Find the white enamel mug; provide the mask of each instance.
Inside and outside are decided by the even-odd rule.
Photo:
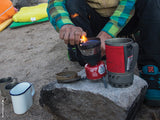
[[[18,84],[10,90],[11,100],[12,98],[13,109],[16,114],[23,114],[32,106],[33,102],[33,97],[35,93],[35,91],[34,87],[31,83],[27,82],[23,82]]]

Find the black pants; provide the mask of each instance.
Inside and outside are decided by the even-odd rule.
[[[140,31],[140,35],[138,40],[136,41],[139,43],[140,51],[139,49],[138,66],[140,70],[142,66],[147,65],[155,65],[159,67],[160,70],[160,0],[137,0],[137,2],[135,6],[136,10],[135,14],[130,21],[123,29],[119,34],[119,36],[123,36],[127,35]],[[79,16],[74,18],[71,17],[72,22],[77,26],[80,26],[83,30],[87,32],[87,37],[95,37],[109,20],[109,18],[103,17],[101,16],[93,9],[86,3],[86,0],[66,0],[66,8],[71,16],[77,13],[79,14]]]

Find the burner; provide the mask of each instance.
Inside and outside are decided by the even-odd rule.
[[[101,43],[99,38],[85,38],[85,40],[82,40],[78,47],[82,55],[82,57],[87,64],[86,63],[85,68],[86,74],[88,79],[93,80],[105,79],[104,78],[104,77],[106,74],[106,67],[104,62],[102,61],[101,60],[101,51],[100,47]]]

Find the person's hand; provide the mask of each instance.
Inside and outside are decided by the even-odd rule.
[[[103,31],[101,31],[98,35],[97,37],[100,38],[101,42],[101,56],[103,57],[105,54],[105,40],[112,38],[109,34]]]
[[[65,25],[60,29],[60,33],[59,36],[60,34],[60,39],[64,40],[65,44],[71,43],[69,44],[73,45],[77,44],[78,45],[80,41],[81,36],[84,35],[86,36],[86,32],[83,31],[81,27],[77,27],[73,25]]]

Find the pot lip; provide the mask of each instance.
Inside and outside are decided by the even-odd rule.
[[[24,94],[27,90],[28,92],[28,88],[29,90],[32,85],[31,83],[27,82],[23,82],[18,84],[10,90],[10,95],[13,96],[18,96]],[[24,89],[20,91],[18,90],[19,86],[20,86],[22,85],[26,85],[24,86],[25,88]],[[23,87],[21,87],[21,88],[22,88]]]
[[[131,38],[113,38],[105,40],[105,44],[111,46],[125,46],[134,42],[133,41]]]

